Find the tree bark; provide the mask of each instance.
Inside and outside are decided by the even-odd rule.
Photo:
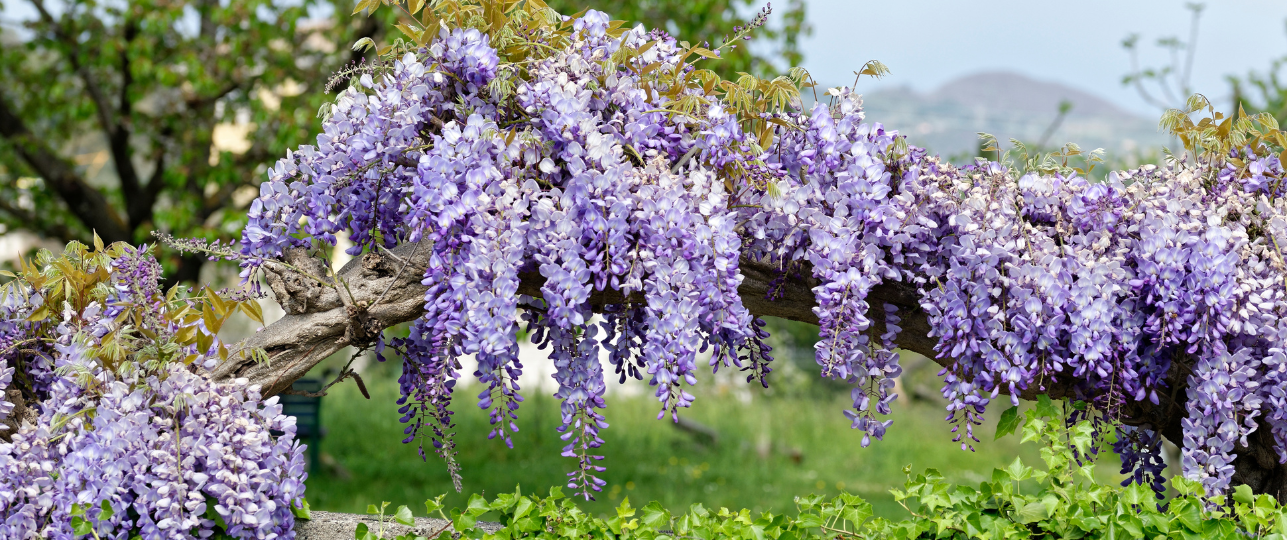
[[[272,360],[262,365],[235,355],[214,370],[211,377],[222,383],[240,379],[260,385],[264,396],[279,394],[321,361],[346,346],[368,344],[382,329],[421,317],[426,287],[420,283],[428,261],[428,249],[416,244],[406,244],[389,251],[373,252],[351,261],[337,274],[347,286],[330,287],[279,266],[268,265],[265,270],[272,293],[288,314],[244,341],[242,346],[263,348]],[[777,290],[780,294],[774,301],[765,298],[776,275],[774,267],[746,259],[739,263],[744,279],[738,290],[744,305],[754,315],[817,324],[813,287],[818,284],[812,277],[788,280]],[[955,360],[936,354],[937,339],[930,336],[930,325],[916,286],[901,282],[887,282],[876,286],[868,295],[877,332],[883,331],[883,303],[897,306],[902,330],[896,341],[897,347],[923,355],[948,368]],[[1192,359],[1178,356],[1167,376],[1165,390],[1158,389],[1159,404],[1129,401],[1121,410],[1121,420],[1128,425],[1146,425],[1158,430],[1168,440],[1183,448],[1182,420],[1186,415],[1187,379]],[[1287,502],[1287,469],[1278,463],[1271,430],[1263,426],[1248,438],[1249,446],[1236,449],[1234,485],[1247,484],[1258,493],[1268,493]],[[1020,391],[1019,398],[1031,400],[1044,393],[1055,399],[1077,398],[1072,381],[1055,380]],[[286,255],[286,262],[315,276],[326,276],[325,264],[295,249]],[[535,271],[520,274],[519,294],[540,297],[545,278]],[[595,308],[628,300],[615,290],[592,293],[590,302]]]

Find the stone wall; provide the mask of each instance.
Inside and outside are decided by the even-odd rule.
[[[296,537],[301,540],[353,540],[356,527],[360,523],[365,523],[373,531],[379,531],[379,526],[374,516],[338,513],[319,511],[311,511],[311,520],[296,520]],[[390,515],[386,520],[384,538],[390,538],[410,532],[433,539],[438,533],[448,529],[449,521],[432,518],[416,518],[416,527],[407,527],[393,522]],[[488,532],[492,532],[501,528],[499,523],[479,522],[480,527]]]

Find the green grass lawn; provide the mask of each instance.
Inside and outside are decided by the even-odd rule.
[[[1021,452],[1015,435],[992,442],[996,417],[1009,403],[999,403],[989,412],[990,422],[976,431],[982,441],[975,452],[963,451],[951,439],[940,404],[896,402],[893,425],[884,440],[861,448],[862,433],[851,430],[842,413],[848,400],[825,391],[822,398],[766,396],[757,386],[749,403],[707,379],[694,392],[699,398],[687,416],[718,431],[718,442],[712,445],[657,419],[657,403],[647,396],[635,398],[609,395],[606,415],[611,427],[603,431],[607,486],[596,502],[582,503],[583,510],[602,514],[628,496],[636,506],[654,499],[673,509],[700,502],[708,506],[781,512],[793,509],[792,497],[811,493],[834,494],[842,489],[870,500],[879,515],[894,517],[904,513],[887,492],[902,485],[906,465],[914,471],[937,467],[951,481],[971,484],[990,476],[992,468],[1009,463]],[[573,461],[559,456],[557,401],[547,396],[530,396],[520,410],[520,432],[514,435],[514,450],[487,438],[487,416],[474,406],[475,387],[462,388],[454,405],[458,427],[457,443],[464,482],[464,494],[455,493],[442,461],[430,453],[427,462],[421,460],[414,445],[401,444],[403,426],[398,423],[396,383],[388,379],[369,382],[372,400],[364,400],[352,383],[337,386],[323,402],[322,416],[329,433],[320,447],[352,475],[346,480],[324,471],[309,473],[307,496],[314,509],[362,513],[367,504],[385,501],[420,508],[425,499],[448,492],[448,506],[463,506],[468,493],[499,494],[521,485],[524,492],[546,492],[550,486],[563,484]],[[1039,464],[1034,447],[1021,449],[1026,462]],[[1100,467],[1111,477],[1116,458],[1108,457]]]

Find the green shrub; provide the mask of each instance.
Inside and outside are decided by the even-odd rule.
[[[795,515],[776,515],[768,511],[754,516],[750,510],[708,509],[697,503],[683,514],[673,514],[655,502],[636,509],[626,499],[611,517],[595,517],[584,512],[556,486],[546,497],[525,496],[519,490],[490,499],[474,494],[465,508],[444,512],[440,497],[426,502],[427,511],[451,522],[446,531],[477,539],[575,539],[604,538],[655,540],[681,539],[800,540],[891,538],[1155,538],[1249,538],[1287,539],[1287,523],[1281,506],[1269,495],[1254,495],[1247,486],[1238,486],[1229,497],[1207,498],[1199,483],[1177,478],[1171,483],[1178,495],[1161,502],[1149,486],[1132,484],[1122,487],[1096,481],[1093,458],[1111,453],[1112,430],[1097,433],[1091,421],[1068,422],[1070,410],[1043,397],[1037,404],[1000,429],[1020,431],[1023,442],[1039,445],[1044,468],[1032,468],[1018,458],[1008,467],[994,470],[991,479],[974,486],[948,484],[937,470],[930,469],[913,476],[909,465],[904,487],[890,491],[913,517],[897,521],[874,516],[871,505],[856,495],[844,493],[830,499],[817,495],[797,497]],[[383,531],[361,527],[355,536],[360,540],[379,540]],[[389,520],[411,525],[411,512],[404,505]],[[497,521],[503,528],[490,534],[479,526],[480,520]],[[384,523],[384,507],[369,509]],[[397,540],[415,540],[415,536],[400,536]]]

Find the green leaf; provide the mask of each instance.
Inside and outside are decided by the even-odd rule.
[[[103,500],[100,505],[101,512],[97,518],[98,521],[106,521],[111,519],[114,514],[114,512],[110,503],[108,500]]]
[[[443,507],[441,502],[445,495],[440,495],[433,499],[429,499],[425,501],[426,510],[428,514],[432,514],[440,511]]]
[[[227,527],[226,522],[216,509],[218,502],[216,499],[207,495],[206,499],[207,503],[207,509],[205,513],[205,517],[210,520],[215,522],[215,525],[221,530],[226,531]]]
[[[863,500],[860,500],[856,503],[846,505],[842,512],[842,518],[856,525],[861,524],[873,515],[873,509],[871,504]]]
[[[1048,507],[1041,502],[1032,502],[1015,509],[1014,516],[1015,521],[1025,524],[1032,523],[1046,519],[1049,515]]]
[[[74,534],[79,535],[89,535],[92,531],[92,526],[90,522],[81,517],[77,516],[72,518],[71,522]]]
[[[663,508],[659,502],[654,501],[642,508],[642,521],[645,526],[656,528],[660,528],[670,523],[671,516],[669,512]]]
[[[475,516],[468,513],[462,513],[457,510],[453,509],[451,513],[452,515],[452,524],[456,531],[463,534],[465,532],[473,529],[477,523],[477,519]]]
[[[1038,403],[1035,409],[1036,416],[1054,418],[1057,416],[1057,412],[1049,396],[1045,394],[1043,394],[1038,397]]]
[[[518,519],[527,515],[535,505],[528,497],[520,496],[517,501],[514,508],[513,518]]]
[[[995,439],[999,439],[1016,431],[1020,423],[1019,416],[1019,406],[1013,406],[1003,412],[998,423]]]
[[[364,523],[359,523],[356,528],[354,534],[354,540],[375,540],[371,534],[370,534],[368,526]],[[373,504],[370,508],[374,508]]]
[[[1244,484],[1238,486],[1234,489],[1234,493],[1233,497],[1236,502],[1248,505],[1253,505],[1255,497],[1250,487]]]
[[[810,513],[805,513],[798,516],[796,523],[799,527],[812,528],[824,526],[826,522],[820,515]]]
[[[480,516],[491,510],[485,498],[477,494],[472,494],[467,505],[466,513],[474,517]]]
[[[414,517],[410,509],[404,505],[398,507],[393,519],[398,523],[410,527],[415,525]]]
[[[1033,471],[1031,467],[1028,467],[1023,464],[1021,458],[1016,457],[1014,461],[1006,468],[1006,471],[1012,480],[1019,481],[1025,480],[1031,476]]]
[[[1201,512],[1197,505],[1190,501],[1182,501],[1182,503],[1173,505],[1171,512],[1181,523],[1191,531],[1198,532],[1202,532],[1202,519]]]
[[[292,504],[290,508],[292,513],[296,519],[305,520],[311,520],[311,515],[309,503],[305,498],[301,497],[299,500],[299,506]]]
[[[634,508],[630,505],[628,496],[623,498],[623,502],[616,508],[618,517],[625,518],[634,516],[636,512]]]

